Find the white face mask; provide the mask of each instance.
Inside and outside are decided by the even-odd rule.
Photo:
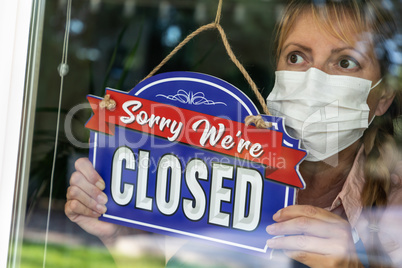
[[[340,75],[329,75],[315,68],[310,68],[307,72],[283,71],[277,71],[275,85],[267,99],[268,108],[273,116],[280,116],[285,118],[284,122],[289,135],[301,140],[301,146],[309,152],[305,160],[310,161],[322,161],[332,156],[351,145],[363,135],[364,130],[368,128],[369,108],[367,104],[368,93],[382,81],[377,82],[375,86],[371,87],[372,81],[360,78]],[[337,165],[332,159],[331,164]]]

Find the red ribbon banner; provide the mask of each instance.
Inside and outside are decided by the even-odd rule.
[[[283,146],[283,133],[270,129],[258,129],[253,126],[247,126],[242,123],[231,120],[173,106],[128,95],[124,93],[107,90],[109,97],[117,102],[114,110],[101,109],[99,105],[101,99],[96,97],[88,96],[88,100],[93,110],[94,114],[87,123],[86,127],[95,131],[113,135],[115,125],[166,139],[172,142],[178,142],[199,148],[266,165],[266,178],[284,184],[300,188],[304,187],[303,183],[299,176],[296,168],[305,155],[303,151]]]

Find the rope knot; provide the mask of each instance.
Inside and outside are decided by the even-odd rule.
[[[257,116],[252,115],[245,117],[245,123],[247,126],[251,124],[254,124],[257,128],[262,129],[268,128],[271,127],[271,123],[264,121],[264,120],[261,115],[255,115]]]
[[[116,106],[116,102],[112,99],[111,99],[109,94],[106,94],[104,98],[100,103],[100,105],[99,103],[101,109],[105,109],[106,108],[108,110],[112,111],[114,110]]]

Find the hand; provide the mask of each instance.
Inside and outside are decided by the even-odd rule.
[[[277,212],[272,218],[277,222],[267,227],[267,232],[272,235],[278,236],[285,235],[284,237],[279,237],[268,240],[267,245],[273,249],[282,249],[287,256],[310,267],[362,267],[356,253],[349,223],[337,215],[320,208],[306,205],[293,205],[285,208]]]
[[[67,201],[65,205],[65,213],[70,220],[76,223],[87,232],[98,237],[105,243],[114,238],[119,232],[122,227],[110,223],[99,221],[98,218],[102,214],[106,212],[107,196],[101,191],[105,189],[105,184],[103,180],[94,168],[91,162],[86,158],[80,158],[75,163],[76,170],[72,175],[70,179],[70,185],[67,191]]]

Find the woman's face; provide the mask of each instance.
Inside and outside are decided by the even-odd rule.
[[[318,27],[310,14],[305,11],[295,22],[287,37],[283,43],[277,66],[277,70],[299,71],[306,71],[312,67],[319,69],[324,72],[331,75],[344,75],[362,78],[372,81],[372,85],[378,82],[381,77],[380,66],[378,60],[368,55],[373,55],[372,50],[372,46],[366,41],[359,40],[357,35],[353,46],[350,45],[328,33],[324,32],[320,27]],[[372,117],[379,100],[381,92],[381,84],[371,91],[367,102],[370,108],[370,118]]]

